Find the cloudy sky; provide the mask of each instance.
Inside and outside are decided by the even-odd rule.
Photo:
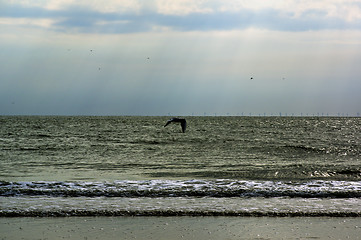
[[[233,115],[294,114],[343,114],[357,115],[361,110],[361,0],[279,0],[275,1],[251,0],[90,0],[0,0],[0,115],[205,115]]]

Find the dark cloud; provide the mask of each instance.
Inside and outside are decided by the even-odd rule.
[[[144,10],[142,13],[104,13],[88,8],[74,7],[63,10],[49,10],[38,7],[26,7],[18,5],[7,5],[3,3],[0,12],[0,17],[15,18],[50,18],[56,20],[52,26],[52,30],[106,33],[112,33],[116,34],[123,33],[152,31],[154,26],[167,27],[179,31],[197,31],[228,30],[243,29],[252,27],[266,29],[284,31],[302,31],[328,29],[361,29],[361,21],[347,21],[343,19],[334,17],[329,17],[325,11],[313,10],[307,11],[297,17],[291,12],[283,12],[279,10],[271,9],[254,10],[244,9],[236,12],[193,13],[185,15],[167,15]],[[98,24],[101,20],[102,24]]]

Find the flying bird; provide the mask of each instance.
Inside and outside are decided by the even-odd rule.
[[[183,134],[186,130],[186,121],[185,119],[177,118],[170,118],[172,119],[168,120],[164,127],[165,127],[171,123],[174,122],[178,123],[179,122],[180,122],[182,129]]]

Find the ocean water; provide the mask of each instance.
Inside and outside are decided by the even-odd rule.
[[[169,117],[103,117],[19,116],[0,116],[0,216],[198,216],[361,216],[361,118],[327,117],[187,117],[187,131],[183,134],[178,123],[163,127]]]

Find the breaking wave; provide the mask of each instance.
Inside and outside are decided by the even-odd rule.
[[[361,198],[361,181],[325,181],[321,180],[304,182],[280,181],[245,181],[223,180],[155,180],[133,181],[125,180],[127,181],[101,182],[56,182],[44,181],[22,182],[0,182],[0,196],[50,196],[73,197],[214,197],[218,198],[231,197],[278,197],[321,198]]]

